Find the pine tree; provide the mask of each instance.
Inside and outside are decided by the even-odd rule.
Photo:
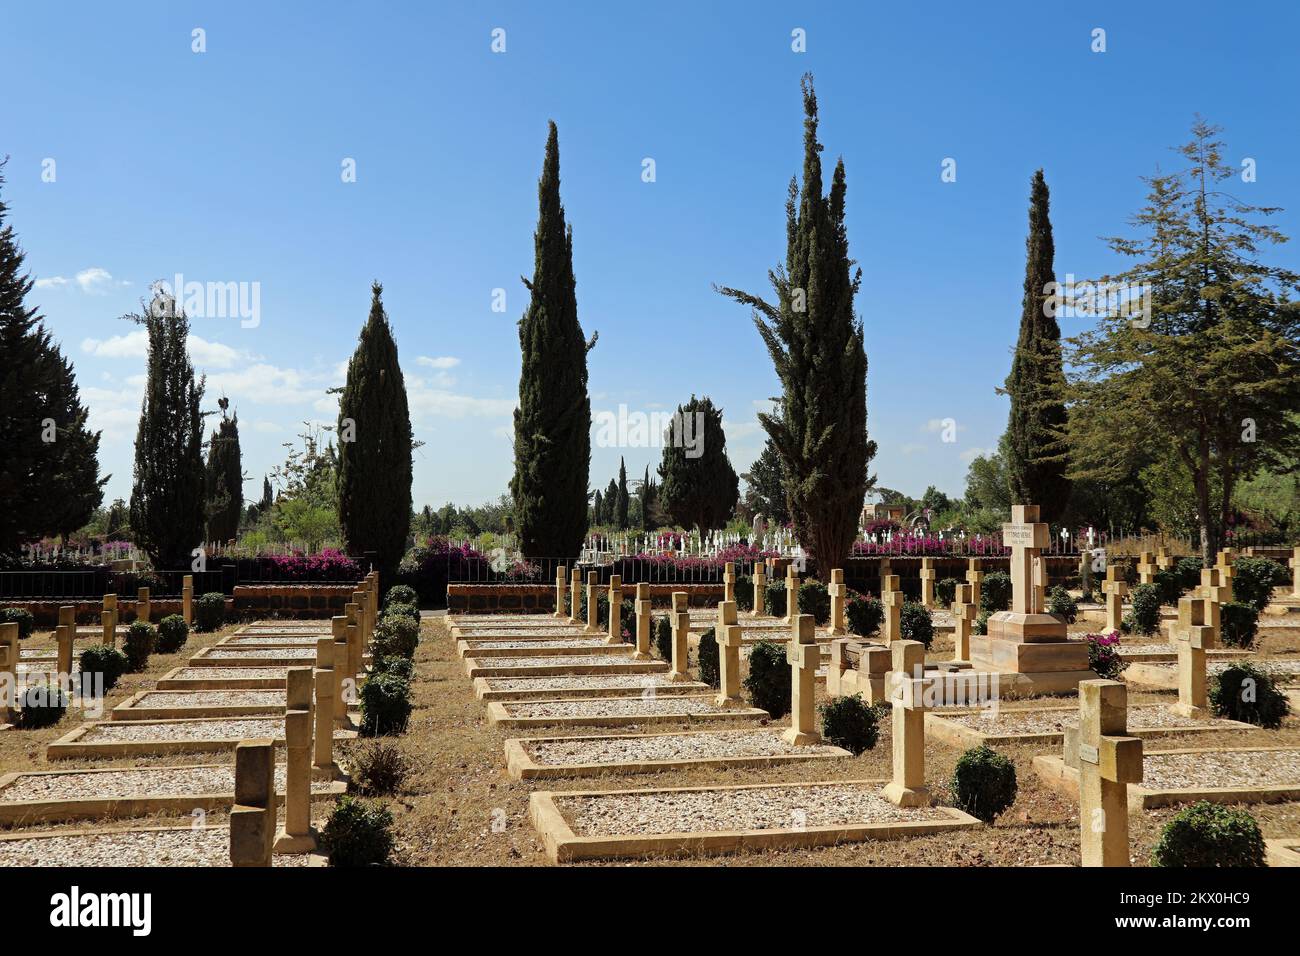
[[[535,236],[535,267],[532,281],[522,280],[531,293],[530,303],[519,324],[522,364],[519,389],[520,401],[514,415],[515,469],[511,485],[521,549],[527,558],[577,558],[587,526],[587,492],[590,473],[590,402],[587,390],[587,353],[597,340],[585,341],[578,317],[572,258],[572,229],[566,225],[560,194],[558,135],[554,122],[550,124],[542,175],[539,181],[539,216]]]
[[[1049,211],[1049,191],[1040,168],[1034,175],[1031,188],[1025,274],[1019,335],[1009,377],[1003,390],[1011,399],[1007,435],[1007,465],[1012,503],[1038,504],[1043,522],[1056,522],[1065,513],[1070,492],[1070,482],[1066,475],[1067,461],[1065,387],[1059,326],[1054,303],[1054,246]]]
[[[630,499],[628,489],[626,469],[624,460],[621,455],[617,486],[616,511],[616,520],[619,530],[626,531],[629,527],[629,517]]]
[[[403,374],[398,361],[398,352],[382,302],[382,285],[374,281],[369,316],[348,367],[346,383],[340,396],[337,432],[339,441],[337,495],[339,521],[348,552],[357,555],[374,552],[383,587],[390,585],[405,551],[410,524],[413,438]]]
[[[787,253],[785,266],[768,272],[778,301],[773,305],[756,296],[726,287],[721,293],[753,308],[753,321],[773,361],[783,391],[776,414],[759,413],[759,420],[780,454],[785,475],[786,495],[797,537],[823,574],[842,565],[850,552],[869,482],[868,468],[877,446],[867,438],[866,395],[867,360],[864,349],[862,324],[854,312],[853,301],[862,277],[849,256],[845,219],[846,182],[843,160],[837,161],[829,195],[822,196],[821,146],[817,140],[817,103],[811,75],[804,76],[802,86],[805,114],[802,192],[792,178],[787,201]]]
[[[66,534],[86,524],[102,501],[105,478],[99,479],[97,457],[100,434],[87,429],[87,412],[81,404],[72,367],[52,341],[36,308],[24,303],[35,282],[23,272],[24,255],[11,226],[6,223],[8,208],[0,197],[0,450],[0,555],[17,553],[22,545],[50,534]]]
[[[187,350],[189,321],[172,298],[158,294],[144,308],[144,314],[127,317],[146,327],[148,339],[146,387],[135,445],[133,485],[130,501],[131,525],[135,544],[148,554],[156,570],[177,570],[191,567],[192,552],[203,540],[205,520],[205,473],[202,452],[204,378],[197,380]]]
[[[223,417],[211,435],[205,472],[205,490],[207,522],[207,540],[214,542],[227,542],[237,537],[243,506],[243,479],[237,415],[227,417],[229,402],[224,396],[218,403]]]
[[[738,478],[727,457],[721,409],[716,408],[708,397],[698,399],[693,395],[690,402],[678,408],[665,437],[662,459],[659,470],[662,481],[659,489],[664,507],[674,522],[686,528],[697,528],[702,532],[722,527],[731,516],[738,498]]]

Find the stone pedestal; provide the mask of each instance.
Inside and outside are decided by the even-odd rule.
[[[1120,568],[1112,564],[1107,568],[1106,577],[1102,589],[1105,596],[1106,618],[1106,631],[1111,632],[1121,632],[1124,599],[1128,592],[1128,586],[1122,577]]]
[[[138,588],[136,611],[136,620],[149,623],[151,619],[150,589],[146,587]]]
[[[1074,746],[1078,752],[1066,756],[1066,764],[1077,764],[1079,771],[1081,861],[1083,866],[1129,866],[1127,784],[1141,782],[1143,769],[1142,740],[1126,735],[1126,686],[1118,681],[1088,680],[1079,684],[1080,725],[1077,733],[1067,735],[1066,747]]]
[[[621,576],[616,574],[611,576],[608,592],[609,615],[606,644],[613,645],[622,644],[622,624],[621,620],[622,590]]]
[[[1178,653],[1178,703],[1170,707],[1175,713],[1188,718],[1210,718],[1207,684],[1206,649],[1215,644],[1214,628],[1208,625],[1206,610],[1210,602],[1204,598],[1184,597],[1179,600],[1179,617],[1172,629],[1173,642]]]
[[[636,616],[636,650],[633,656],[634,660],[644,661],[652,659],[650,648],[653,623],[652,616],[652,605],[648,583],[638,583],[636,587],[635,612]]]
[[[194,596],[193,579],[193,575],[185,575],[183,578],[182,591],[182,615],[184,620],[187,625],[192,625],[193,621],[193,600]]]
[[[892,706],[892,778],[881,793],[884,798],[901,807],[930,806],[931,800],[925,781],[924,679],[923,674],[925,650],[921,642],[901,640],[891,646],[893,671],[890,675],[890,695]]]
[[[901,639],[901,611],[904,601],[904,596],[900,588],[898,575],[891,575],[883,579],[881,598],[883,617],[881,627],[882,641],[887,646]]]
[[[971,642],[972,625],[978,614],[978,608],[970,601],[971,585],[958,585],[956,592],[956,599],[951,606],[951,612],[954,618],[954,661],[969,661],[971,657]]]
[[[671,668],[668,676],[671,682],[690,682],[688,639],[690,628],[689,613],[687,609],[687,594],[683,592],[672,592],[672,609],[670,620],[672,633],[671,644]]]
[[[589,634],[599,634],[597,593],[598,589],[598,571],[589,571],[587,576],[586,593],[587,608],[585,632]]]
[[[333,663],[335,643],[331,637],[320,637],[317,641],[316,669],[313,674],[313,684],[315,696],[312,775],[313,780],[337,780],[343,776],[333,757],[334,697],[335,680]]]
[[[118,621],[118,603],[116,594],[105,594],[103,600],[103,610],[101,614],[102,644],[106,646],[115,646],[116,632]]]
[[[582,585],[582,577],[581,570],[575,567],[571,573],[570,604],[570,621],[574,624],[579,624],[580,620],[579,616],[580,610],[580,597]]]
[[[237,867],[270,866],[276,826],[276,797],[274,783],[274,742],[270,739],[252,739],[237,743],[235,750],[235,798],[230,813],[230,857],[232,865]]]
[[[561,565],[557,568],[555,581],[556,595],[556,609],[553,616],[557,618],[563,617],[564,613],[567,595],[567,583],[568,570],[566,565]]]
[[[55,675],[70,675],[72,671],[72,657],[76,632],[75,613],[75,606],[63,606],[59,608],[58,625],[55,631],[57,655]]]
[[[832,569],[831,574],[831,580],[827,587],[830,598],[830,635],[834,637],[847,634],[845,615],[845,608],[847,593],[843,569]]]
[[[935,586],[937,573],[934,567],[934,560],[930,558],[922,558],[922,566],[920,571],[921,587],[921,602],[928,609],[933,609],[935,605]]]
[[[743,640],[742,628],[737,624],[737,610],[735,601],[725,601],[719,604],[719,618],[715,631],[718,647],[719,675],[719,692],[716,698],[717,705],[721,707],[741,707],[745,704],[741,694],[740,665],[740,650]]]
[[[287,675],[285,734],[287,756],[284,824],[277,833],[274,845],[275,852],[299,854],[313,851],[316,847],[316,834],[311,825],[310,815],[312,763],[312,713],[313,673],[310,667],[289,668]]]
[[[761,565],[756,565],[753,574],[753,606],[751,614],[755,618],[767,616],[767,580],[765,570]]]
[[[787,648],[787,660],[792,669],[791,728],[783,733],[783,740],[794,746],[805,746],[823,743],[816,725],[815,692],[816,671],[820,662],[820,647],[816,642],[814,618],[810,615],[798,615],[792,625],[792,631]]]

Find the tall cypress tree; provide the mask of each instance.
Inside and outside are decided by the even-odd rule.
[[[623,531],[629,530],[629,516],[630,500],[628,489],[625,462],[621,455],[618,478],[617,493],[616,516],[618,528]]]
[[[145,308],[145,314],[128,317],[146,327],[148,338],[147,380],[135,445],[134,476],[130,505],[134,542],[148,554],[157,570],[176,570],[190,567],[192,550],[202,542],[205,522],[205,473],[202,451],[204,378],[196,379],[187,351],[188,319],[172,298],[159,294]]]
[[[97,456],[100,434],[87,429],[87,412],[81,404],[72,367],[52,341],[36,308],[24,304],[34,280],[23,272],[24,256],[11,226],[6,223],[8,207],[0,197],[0,450],[0,554],[15,554],[23,544],[50,534],[65,534],[84,525],[102,501],[105,478],[99,478]]]
[[[651,511],[656,490],[651,478],[648,464],[646,465],[641,491],[641,530],[646,533],[654,528]]]
[[[852,305],[862,277],[849,256],[845,219],[846,182],[843,161],[837,162],[829,195],[822,195],[821,145],[817,140],[817,103],[811,75],[804,75],[802,89],[805,112],[802,192],[792,178],[787,199],[787,253],[785,266],[768,273],[777,297],[776,305],[739,290],[722,288],[721,293],[753,308],[753,320],[771,356],[783,390],[777,414],[760,413],[758,418],[780,454],[788,500],[796,535],[823,575],[842,565],[849,554],[869,481],[868,468],[877,446],[867,438],[866,399],[867,364],[861,323]]]
[[[215,542],[227,542],[237,536],[243,507],[243,479],[237,415],[227,416],[229,401],[224,397],[219,400],[222,418],[210,437],[205,476],[205,489],[207,524],[207,540]]]
[[[698,399],[693,395],[690,402],[678,408],[666,435],[659,473],[662,479],[660,490],[665,508],[672,520],[686,528],[697,528],[702,532],[722,527],[733,513],[738,497],[738,477],[727,456],[721,409],[715,407],[708,397]]]
[[[384,588],[389,586],[403,556],[410,525],[413,439],[403,374],[398,361],[398,352],[381,299],[382,287],[377,280],[372,284],[372,300],[369,316],[348,367],[346,382],[340,397],[338,428],[339,452],[337,495],[339,519],[346,546],[352,555],[375,551]]]
[[[272,488],[268,477],[264,475],[264,481],[262,495],[258,505],[259,513],[263,514],[268,512],[272,506],[274,501]]]
[[[558,137],[555,124],[551,121],[539,187],[539,215],[535,236],[535,267],[532,281],[523,280],[532,297],[518,327],[522,356],[519,405],[514,414],[515,469],[511,485],[521,549],[529,558],[574,558],[578,554],[587,526],[587,492],[590,473],[590,402],[587,390],[587,354],[597,338],[586,341],[578,320],[572,257],[572,229],[566,225],[560,190]]]
[[[1029,213],[1029,230],[1026,242],[1026,265],[1018,341],[1004,392],[1011,397],[1007,436],[1007,464],[1013,503],[1037,503],[1044,521],[1055,522],[1065,513],[1071,485],[1066,475],[1067,464],[1065,388],[1060,332],[1051,291],[1054,277],[1054,245],[1049,214],[1049,191],[1040,168],[1032,179]]]
[[[612,527],[617,524],[618,504],[618,486],[615,479],[611,478],[605,490],[603,501],[603,523]]]

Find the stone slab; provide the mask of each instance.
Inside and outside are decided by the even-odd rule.
[[[0,866],[33,866],[70,865],[102,867],[176,866],[229,866],[229,825],[214,824],[209,826],[142,827],[117,829],[65,829],[0,835]],[[318,853],[304,854],[275,854],[271,866],[328,866],[328,857]]]
[[[126,757],[232,751],[243,739],[266,738],[265,732],[253,732],[269,720],[279,724],[280,728],[271,739],[277,747],[285,746],[282,717],[215,717],[123,722],[119,721],[91,721],[70,731],[46,747],[46,759],[50,761],[64,759],[107,759]],[[95,739],[102,724],[109,732],[116,728],[137,733],[158,733],[159,738],[134,740]],[[356,740],[357,732],[348,730],[335,730],[333,736],[334,741]],[[242,732],[238,730],[240,723],[258,721],[257,728]],[[186,736],[169,737],[167,733],[182,730],[188,731]],[[195,730],[202,735],[206,726],[211,728],[211,735],[193,736]]]
[[[187,690],[286,689],[288,667],[282,666],[267,668],[235,668],[233,673],[221,669],[195,668],[184,666],[168,671],[158,679],[155,687],[159,690]]]
[[[215,645],[201,650],[189,659],[188,667],[241,667],[312,666],[316,658],[315,646],[296,648],[230,648]]]
[[[927,739],[963,749],[984,745],[991,747],[1024,744],[1057,747],[1064,743],[1064,730],[1035,732],[1029,731],[998,730],[999,723],[1014,722],[1014,714],[1027,713],[1039,715],[1059,715],[1064,723],[1069,723],[1069,717],[1077,720],[1079,709],[1075,706],[1034,709],[1029,711],[1001,709],[998,715],[987,720],[987,731],[953,719],[958,714],[951,711],[926,713],[925,719]],[[1203,723],[1177,727],[1134,727],[1131,721],[1127,731],[1128,735],[1143,738],[1155,738],[1180,734],[1255,730],[1251,724],[1228,720],[1217,720],[1212,723]],[[1143,710],[1164,709],[1163,705],[1138,705],[1129,708],[1130,717]],[[980,710],[962,710],[960,715],[980,714]]]
[[[599,726],[603,727],[666,723],[703,723],[730,720],[765,720],[771,716],[766,711],[755,708],[717,708],[714,702],[717,695],[713,693],[691,695],[667,695],[650,699],[638,697],[592,698],[580,700],[495,701],[487,703],[488,722],[503,729],[517,730],[551,726],[558,728]],[[576,716],[531,716],[527,713],[537,705],[549,704],[580,705],[583,710],[610,710],[607,714],[591,713]],[[709,708],[700,712],[685,708],[708,703]]]
[[[658,660],[636,661],[629,657],[602,655],[574,655],[572,660],[552,659],[537,657],[513,658],[484,658],[468,657],[464,659],[466,675],[471,679],[481,677],[534,677],[568,675],[582,675],[606,673],[631,674],[648,674],[664,672],[668,669],[668,664]],[[597,656],[601,660],[591,660]]]
[[[244,693],[272,695],[276,701],[253,702],[241,704],[231,703],[214,703],[207,700],[210,694],[223,692],[203,691],[163,692],[155,691],[138,692],[113,708],[109,715],[111,720],[143,720],[188,719],[199,717],[230,717],[275,715],[285,713],[285,694],[281,691],[249,691]],[[170,702],[164,705],[157,705],[150,700],[157,699],[164,693],[168,695],[168,700],[178,694],[186,696],[193,695],[193,700],[185,703]]]
[[[467,656],[479,658],[502,657],[557,657],[590,655],[616,657],[631,656],[635,650],[634,645],[624,644],[608,645],[603,637],[588,637],[581,638],[567,638],[544,641],[535,639],[524,641],[496,641],[462,640],[457,643],[457,655],[463,659]],[[503,646],[499,645],[516,643],[530,645],[525,647]]]
[[[712,692],[708,685],[696,681],[675,683],[660,680],[660,674],[629,675],[621,680],[616,677],[587,676],[600,683],[588,683],[580,674],[548,678],[475,678],[473,684],[477,699],[484,701],[562,700],[607,697],[670,696],[674,695]],[[532,687],[516,686],[515,681],[528,682]],[[567,682],[580,682],[585,686],[566,686]]]

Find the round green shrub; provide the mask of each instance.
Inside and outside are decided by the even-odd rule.
[[[735,598],[738,611],[748,612],[753,610],[753,582],[752,577],[744,575],[737,575],[735,583]]]
[[[1263,611],[1271,601],[1273,589],[1290,583],[1290,577],[1286,569],[1277,562],[1266,558],[1244,557],[1234,561],[1233,594],[1234,601],[1251,605],[1258,611]]]
[[[815,580],[810,580],[801,584],[798,591],[799,610],[801,614],[808,614],[813,616],[816,624],[823,625],[829,621],[830,615],[830,596],[825,584]]]
[[[1234,662],[1210,682],[1209,701],[1214,713],[1218,716],[1271,729],[1281,726],[1282,719],[1291,712],[1287,695],[1278,690],[1272,677],[1252,664],[1244,662]]]
[[[665,661],[672,661],[672,629],[668,614],[654,617],[653,634],[652,633],[654,649],[659,658]]]
[[[1148,584],[1135,586],[1131,593],[1131,609],[1128,615],[1131,628],[1136,632],[1143,635],[1153,634],[1159,628],[1161,602],[1160,593],[1156,586]]]
[[[385,655],[372,657],[372,675],[389,674],[399,678],[410,680],[414,675],[414,664],[412,659],[399,655]]]
[[[947,608],[955,602],[957,590],[960,583],[957,579],[949,577],[939,580],[935,587],[935,598],[940,607]]]
[[[418,626],[420,619],[420,613],[418,607],[413,604],[399,603],[393,603],[386,607],[381,617],[394,617],[398,616],[407,618],[414,621]]]
[[[1074,624],[1078,615],[1078,608],[1077,603],[1063,585],[1057,585],[1050,591],[1047,612],[1058,617],[1067,624]]]
[[[1158,568],[1154,575],[1154,583],[1159,593],[1161,604],[1167,606],[1176,606],[1186,590],[1182,584],[1182,580],[1177,570],[1173,568]]]
[[[883,621],[883,606],[878,598],[854,593],[847,601],[845,611],[846,625],[849,632],[863,637],[869,637],[877,632]]]
[[[1180,593],[1185,593],[1199,586],[1201,582],[1201,573],[1204,567],[1202,559],[1198,557],[1186,557],[1178,560],[1173,567],[1177,577]]]
[[[1253,645],[1258,629],[1258,619],[1259,613],[1252,604],[1235,602],[1225,602],[1220,607],[1220,630],[1223,643],[1228,646],[1247,649]]]
[[[835,697],[819,705],[818,709],[822,724],[822,735],[827,742],[847,750],[856,756],[867,750],[873,749],[877,742],[879,733],[877,713],[874,708],[864,703],[860,694]]]
[[[105,692],[114,687],[129,667],[128,657],[121,651],[109,645],[94,645],[83,650],[79,658],[81,680],[87,694],[93,687],[94,675],[101,674],[102,688]]]
[[[988,631],[988,620],[993,612],[987,611],[981,611],[972,623],[972,634],[979,635],[987,635]]]
[[[786,588],[784,582],[773,582],[768,584],[766,588],[767,616],[783,617],[786,613]]]
[[[950,784],[955,807],[989,823],[1014,803],[1017,793],[1017,783],[1015,767],[1012,761],[985,745],[966,750],[957,761]]]
[[[194,603],[194,615],[195,631],[204,633],[218,630],[225,625],[225,595],[216,591],[201,595]]]
[[[1247,811],[1206,801],[1200,801],[1182,810],[1165,825],[1151,856],[1151,865],[1157,867],[1266,867],[1265,843],[1257,822]]]
[[[984,575],[981,587],[980,604],[982,610],[994,613],[1009,609],[1012,590],[1010,577],[1006,572],[995,571]]]
[[[700,681],[718,689],[720,685],[719,650],[714,628],[709,628],[700,636],[697,650],[699,677]]]
[[[394,844],[392,814],[385,806],[344,795],[338,800],[321,834],[322,848],[329,854],[329,865],[335,867],[381,866],[387,864]]]
[[[394,604],[406,604],[418,607],[419,600],[418,595],[414,588],[401,584],[390,587],[384,598],[384,607],[387,608]]]
[[[24,608],[12,607],[0,608],[0,624],[9,623],[18,623],[19,639],[26,639],[35,631],[35,619],[31,612]]]
[[[182,615],[174,614],[163,618],[158,624],[156,650],[160,653],[173,653],[179,650],[186,642],[190,630]]]
[[[754,707],[767,711],[774,720],[789,714],[792,692],[791,668],[787,660],[785,644],[763,641],[754,646],[749,659],[749,670],[744,682]]]
[[[375,626],[372,639],[374,656],[396,655],[412,659],[419,641],[420,627],[418,620],[413,620],[408,616],[401,614],[390,615],[385,614]]]
[[[919,641],[928,649],[933,641],[934,633],[933,621],[931,611],[919,602],[905,601],[901,608],[900,619],[900,633],[904,639],[909,640]]]
[[[361,687],[361,734],[367,737],[394,735],[404,733],[408,724],[412,706],[409,680],[392,674],[382,673],[368,677]]]
[[[143,621],[134,621],[129,627],[124,639],[123,648],[128,661],[128,671],[135,673],[143,671],[147,667],[148,658],[153,651],[156,643],[156,629],[150,624]]]
[[[19,697],[19,711],[14,724],[20,729],[38,729],[50,726],[56,723],[64,716],[69,702],[66,694],[56,683],[27,685]]]

